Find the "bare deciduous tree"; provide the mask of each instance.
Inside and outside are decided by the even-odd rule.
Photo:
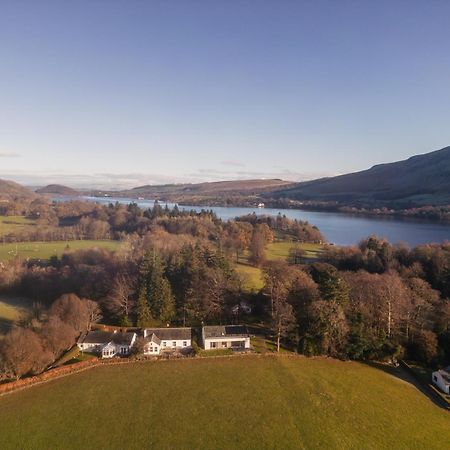
[[[120,274],[114,279],[112,287],[107,299],[107,306],[110,311],[122,318],[128,318],[134,306],[134,301],[133,296],[135,295],[137,286],[136,283],[136,279],[126,274]]]
[[[39,373],[53,360],[51,352],[44,348],[38,335],[30,329],[22,328],[15,328],[7,334],[1,342],[1,354],[6,373],[17,379],[29,373]]]
[[[51,352],[54,359],[58,358],[62,352],[70,348],[74,343],[78,333],[73,327],[68,324],[61,321],[59,317],[55,316],[50,316],[47,322],[42,327],[41,334],[44,342],[45,348]]]
[[[90,331],[92,327],[93,324],[96,323],[101,320],[102,317],[101,310],[97,302],[94,301],[89,299],[81,299],[84,304],[86,312],[86,330]]]

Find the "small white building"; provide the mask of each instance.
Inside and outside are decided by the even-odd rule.
[[[159,355],[163,352],[168,351],[186,351],[192,348],[192,329],[187,327],[182,327],[178,328],[160,328],[144,329],[144,355]]]
[[[246,326],[238,325],[227,325],[223,326],[204,326],[202,329],[202,339],[204,350],[221,349],[229,348],[235,350],[239,350],[250,349],[250,336]]]
[[[450,394],[450,365],[449,367],[436,371],[432,373],[432,382],[442,391],[447,394]]]
[[[91,331],[81,335],[77,343],[78,348],[82,351],[90,353],[95,353],[100,355],[104,358],[111,358],[115,356],[128,356],[137,338],[137,334],[133,332],[121,332]]]

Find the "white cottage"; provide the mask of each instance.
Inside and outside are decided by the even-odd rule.
[[[127,356],[129,355],[137,337],[136,333],[132,332],[119,332],[91,331],[81,335],[77,343],[78,348],[82,351],[92,353],[100,354],[104,358],[111,358],[115,356]]]
[[[250,336],[246,327],[241,325],[226,325],[224,326],[204,326],[202,329],[202,336],[203,346],[205,350],[208,350],[224,348],[230,348],[234,350],[239,350],[250,349]]]
[[[144,355],[159,355],[165,351],[186,351],[192,347],[192,328],[182,327],[180,328],[160,328],[144,329]]]
[[[436,371],[432,373],[432,378],[433,384],[434,384],[442,391],[447,394],[450,394],[450,366],[446,368]]]

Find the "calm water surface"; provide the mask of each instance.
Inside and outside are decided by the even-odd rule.
[[[179,206],[180,209],[199,211],[203,209],[212,209],[221,219],[226,220],[251,213],[270,215],[276,216],[280,213],[292,219],[297,219],[305,221],[317,226],[330,242],[340,245],[353,245],[372,234],[386,238],[393,243],[403,242],[411,246],[427,243],[436,243],[450,240],[450,225],[409,219],[364,217],[340,213],[326,212],[316,212],[300,210],[267,208],[262,209],[237,207],[202,207],[194,206]],[[109,198],[84,197],[84,199],[105,204],[118,202],[127,204],[135,201],[140,207],[145,208],[151,207],[155,201],[149,200],[141,200],[107,197]],[[57,200],[67,200],[72,199],[67,197]],[[168,207],[173,207],[173,204],[168,203]]]

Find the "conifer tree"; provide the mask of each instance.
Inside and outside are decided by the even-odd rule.
[[[154,319],[152,315],[150,307],[147,300],[147,289],[143,286],[140,291],[138,300],[137,305],[137,326],[142,328],[149,327],[154,325]]]

